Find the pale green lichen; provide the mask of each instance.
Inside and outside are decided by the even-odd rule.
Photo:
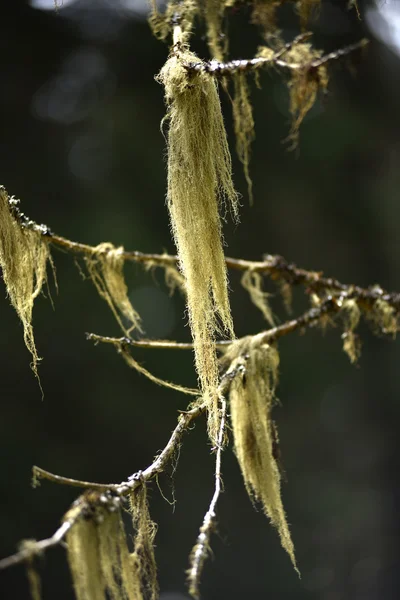
[[[189,73],[184,64],[198,62],[198,57],[181,44],[179,51],[172,54],[158,76],[158,81],[164,85],[168,112],[166,118],[169,122],[168,141],[168,190],[167,197],[174,239],[178,250],[179,266],[185,281],[189,320],[193,338],[196,364],[201,389],[209,407],[209,432],[211,440],[216,441],[218,429],[218,372],[214,338],[216,331],[220,329],[233,338],[233,326],[228,296],[227,274],[223,249],[219,207],[227,200],[235,216],[238,210],[238,199],[232,182],[231,159],[221,110],[216,81],[204,72]]]
[[[23,326],[25,344],[32,357],[32,362],[31,366],[34,373],[38,378],[37,370],[39,359],[35,344],[32,322],[32,314],[34,302],[47,279],[46,268],[47,262],[50,258],[49,245],[40,231],[23,226],[13,215],[10,209],[10,199],[4,187],[0,186],[0,265],[9,298],[19,317]]]
[[[103,243],[94,248],[90,256],[85,256],[85,262],[88,272],[90,278],[94,284],[100,296],[106,301],[118,323],[122,331],[128,336],[135,329],[141,331],[141,324],[140,317],[131,304],[128,294],[128,290],[125,281],[123,272],[124,262],[124,251],[123,247],[116,248],[110,243]],[[128,328],[123,322],[122,317],[129,323]]]
[[[230,388],[230,409],[235,451],[247,490],[251,498],[260,502],[266,515],[278,531],[283,548],[287,551],[294,566],[297,571],[293,544],[281,498],[279,466],[275,457],[274,446],[277,440],[274,423],[271,418],[271,411],[275,402],[275,390],[278,378],[279,354],[275,347],[262,342],[261,335],[243,339],[231,345],[222,360],[231,364],[231,370],[236,373]]]
[[[157,578],[157,568],[154,551],[154,540],[157,530],[157,526],[152,520],[150,516],[147,497],[147,489],[145,483],[131,494],[130,499],[130,505],[135,533],[132,560],[134,560],[141,578],[144,597],[154,600],[158,599],[159,588]]]
[[[250,269],[245,271],[241,279],[241,283],[244,288],[248,292],[252,302],[261,312],[266,320],[272,327],[275,325],[273,315],[268,300],[269,294],[263,291],[262,286],[263,280],[261,274],[258,272]]]

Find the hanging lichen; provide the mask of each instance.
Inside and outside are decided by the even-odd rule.
[[[29,586],[30,593],[32,600],[41,600],[42,596],[42,588],[40,576],[37,570],[35,563],[34,553],[34,549],[37,543],[36,540],[24,540],[20,545],[20,551],[27,552],[32,551],[32,555],[26,560],[26,569]]]
[[[129,553],[123,524],[120,512],[105,493],[100,499],[98,492],[89,492],[86,496],[87,500],[80,500],[82,506],[77,506],[67,513],[66,518],[76,509],[81,513],[77,520],[67,534],[67,547],[69,564],[77,600],[142,600],[140,577],[136,564]]]
[[[263,291],[262,286],[263,280],[261,275],[257,271],[251,270],[246,270],[241,279],[241,283],[244,289],[248,292],[252,302],[262,313],[267,322],[273,327],[275,325],[273,315],[270,307],[268,301],[269,294]]]
[[[398,316],[396,310],[386,301],[380,298],[379,298],[374,301],[373,305],[366,310],[364,314],[376,334],[385,335],[389,335],[395,338],[399,327]],[[382,290],[377,286],[371,290],[377,289],[375,291],[382,293]]]
[[[275,390],[278,378],[279,354],[275,347],[262,343],[260,336],[245,338],[238,343],[234,343],[222,360],[229,361],[235,356],[232,368],[236,369],[236,374],[230,387],[230,409],[235,451],[249,495],[262,504],[265,513],[278,531],[283,548],[287,551],[297,571],[293,545],[280,494],[280,473],[276,458],[275,446],[277,442],[274,425],[271,418],[271,411],[275,401]]]
[[[277,283],[282,299],[284,307],[287,313],[291,315],[293,311],[292,307],[293,299],[293,290],[291,284],[283,279],[278,279]]]
[[[153,382],[161,386],[190,395],[199,396],[199,391],[193,388],[189,388],[161,379],[154,375],[139,363],[135,360],[128,350],[125,344],[121,343],[118,348],[118,351],[129,366],[145,376]]]
[[[279,36],[279,32],[277,28],[276,18],[276,14],[279,7],[282,4],[283,0],[254,0],[253,4],[251,21],[262,29],[263,36],[266,41],[270,41],[271,36]]]
[[[291,143],[291,149],[297,147],[300,126],[305,117],[313,106],[317,98],[318,90],[326,94],[328,83],[328,73],[325,65],[313,66],[313,62],[322,57],[322,52],[313,48],[310,43],[296,43],[284,56],[285,62],[290,65],[291,77],[289,84],[290,105],[289,109],[292,116],[292,121],[290,133],[288,139]]]
[[[167,197],[174,239],[178,249],[179,267],[185,279],[189,319],[194,343],[195,360],[201,388],[209,407],[209,435],[214,442],[217,437],[219,417],[218,410],[218,374],[214,336],[219,327],[230,336],[234,336],[227,287],[227,275],[222,243],[219,205],[227,200],[235,216],[238,209],[237,195],[232,182],[231,161],[216,83],[204,72],[189,73],[184,65],[189,63],[198,62],[198,58],[184,46],[177,44],[173,53],[159,74],[158,81],[165,86],[165,95],[168,108],[167,118],[169,122],[168,143],[168,190]]]
[[[169,290],[171,297],[177,289],[184,295],[186,294],[185,285],[185,280],[183,276],[179,271],[176,266],[171,264],[168,262],[163,263],[158,261],[147,260],[145,264],[145,268],[147,271],[151,271],[156,268],[162,268],[164,271],[164,277],[165,283]],[[168,254],[161,255],[169,258]]]
[[[0,186],[0,265],[2,269],[4,280],[9,298],[23,325],[25,345],[33,357],[31,366],[34,373],[38,378],[37,368],[39,359],[35,345],[32,322],[32,313],[34,301],[41,291],[47,277],[46,272],[47,261],[50,257],[49,247],[39,226],[35,225],[34,229],[25,226],[12,215],[12,207],[18,203],[15,199],[10,199],[4,187]]]
[[[200,9],[198,0],[169,0],[164,13],[160,12],[157,6],[157,0],[150,0],[151,8],[149,19],[149,23],[153,33],[158,38],[164,40],[171,34],[174,26],[180,26],[182,37],[182,41],[188,41],[192,30],[194,20]]]
[[[225,4],[224,0],[205,0],[204,7],[204,16],[206,24],[207,38],[209,48],[212,58],[222,62],[224,60],[227,50],[227,38],[222,31],[222,21],[225,8]]]
[[[157,600],[159,590],[157,578],[157,567],[154,552],[154,540],[157,530],[157,526],[151,519],[148,506],[146,485],[144,484],[130,495],[130,504],[133,521],[133,526],[135,531],[134,548],[132,559],[134,560],[142,582],[143,592],[144,596],[153,600]]]
[[[244,173],[248,188],[249,199],[251,205],[253,202],[253,185],[249,170],[250,158],[250,147],[255,138],[253,112],[249,96],[249,90],[245,72],[237,72],[234,76],[233,118],[234,122],[234,128],[236,139],[236,148],[238,156],[243,165]]]
[[[358,336],[355,332],[360,320],[361,312],[355,299],[347,299],[342,303],[341,314],[344,324],[344,331],[342,335],[343,345],[343,349],[350,359],[351,363],[356,363],[360,357],[361,351],[361,342]]]
[[[297,3],[297,9],[300,19],[300,23],[303,30],[307,28],[309,21],[317,15],[317,11],[321,3],[321,0],[299,0]]]
[[[106,301],[123,332],[128,336],[133,329],[141,330],[140,317],[133,307],[128,296],[128,290],[125,281],[123,271],[124,264],[123,247],[116,248],[110,243],[102,243],[95,248],[93,254],[89,257],[85,257],[85,262],[89,275],[95,286],[100,296]],[[131,324],[127,328],[120,317],[122,316]]]

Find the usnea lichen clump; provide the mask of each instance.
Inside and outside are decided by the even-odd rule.
[[[40,293],[47,278],[46,270],[47,262],[50,258],[49,246],[42,232],[22,226],[20,222],[15,218],[10,209],[14,200],[9,198],[5,188],[0,185],[0,265],[9,298],[22,323],[25,344],[32,356],[32,371],[38,376],[37,370],[39,358],[35,344],[32,321],[32,314],[34,302]]]
[[[227,274],[223,249],[219,208],[227,201],[233,213],[237,217],[238,205],[237,195],[232,182],[231,161],[216,82],[204,73],[189,73],[184,64],[198,61],[197,56],[181,45],[168,60],[158,76],[158,81],[164,85],[168,109],[167,118],[169,123],[168,138],[168,188],[167,197],[173,236],[177,247],[180,268],[185,280],[189,320],[193,338],[196,366],[201,389],[209,405],[209,431],[211,439],[215,441],[218,429],[218,370],[214,340],[216,331],[226,332],[229,337],[234,338],[233,325],[228,297]]]
[[[155,600],[158,594],[157,574],[154,557],[154,543],[155,527],[150,518],[147,507],[146,492],[144,488],[132,493],[131,506],[135,531],[133,552],[129,550],[120,508],[120,499],[106,492],[89,491],[79,498],[65,516],[65,520],[74,519],[74,523],[67,534],[67,550],[70,569],[77,600],[141,600],[148,598]]]
[[[222,359],[223,363],[231,363],[231,368],[236,374],[230,387],[229,400],[235,452],[241,469],[246,488],[251,498],[260,503],[271,524],[277,528],[283,548],[287,551],[294,566],[297,571],[294,548],[281,498],[280,487],[281,477],[275,454],[276,438],[276,430],[270,413],[276,401],[275,392],[278,378],[279,354],[274,346],[262,342],[262,334],[256,336],[245,338],[231,345]]]
[[[88,272],[90,278],[94,284],[100,296],[106,301],[122,330],[128,337],[134,329],[141,331],[141,324],[140,317],[133,307],[129,299],[127,286],[125,282],[123,271],[124,263],[124,251],[123,247],[116,248],[110,243],[102,243],[95,248],[91,256],[85,257],[85,262]],[[128,322],[128,326],[123,322],[122,317]]]

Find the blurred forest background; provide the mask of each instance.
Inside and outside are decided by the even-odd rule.
[[[9,0],[0,6],[0,183],[22,200],[22,210],[60,235],[94,245],[104,241],[147,252],[174,252],[165,203],[166,179],[165,144],[159,126],[164,113],[163,90],[153,79],[167,58],[167,46],[153,38],[146,21],[145,0],[66,0],[56,14],[51,0]],[[283,406],[276,409],[287,481],[282,492],[303,579],[297,578],[276,534],[261,512],[253,511],[232,451],[225,451],[223,468],[225,488],[218,510],[219,528],[212,541],[214,557],[205,568],[202,590],[204,600],[258,598],[309,600],[393,600],[400,595],[400,404],[400,343],[374,337],[362,326],[363,352],[358,368],[351,365],[341,349],[340,328],[292,335],[280,341],[281,379],[278,394]],[[400,22],[400,2],[359,3],[364,20],[346,9],[347,1],[322,2],[321,15],[313,24],[315,46],[331,52],[367,35],[373,39],[367,51],[333,67],[329,96],[312,110],[302,127],[298,153],[288,152],[283,141],[289,131],[288,92],[281,72],[260,72],[262,91],[252,87],[257,133],[251,166],[256,204],[250,208],[240,162],[234,157],[235,182],[243,195],[240,226],[224,226],[228,255],[258,260],[264,253],[279,253],[301,266],[365,286],[378,282],[386,289],[400,291],[400,112],[400,64],[396,49],[396,21]],[[45,400],[29,367],[30,357],[23,344],[21,326],[3,291],[0,295],[1,416],[0,423],[0,557],[13,553],[20,539],[49,537],[77,494],[75,490],[46,483],[34,491],[29,484],[33,463],[61,475],[102,482],[117,482],[149,464],[166,441],[187,398],[158,387],[128,368],[111,347],[86,342],[84,332],[119,336],[117,324],[90,282],[82,280],[71,256],[53,250],[60,293],[51,286],[55,309],[42,297],[35,304],[34,321],[38,351],[44,359],[39,369]],[[156,547],[162,600],[184,600],[187,560],[212,493],[214,466],[202,419],[185,439],[174,478],[175,508],[163,500],[155,482],[151,487],[151,514],[159,526]],[[125,270],[133,305],[142,316],[147,337],[189,340],[182,297],[170,297],[161,272],[149,273],[129,263]],[[145,349],[134,355],[157,375],[189,385],[196,384],[191,354]],[[40,563],[45,598],[69,599],[73,597],[63,548],[50,550]],[[260,41],[245,5],[230,16],[231,58],[251,57]],[[231,273],[231,300],[238,337],[267,327],[239,283],[239,275]],[[0,573],[0,596],[6,600],[25,600],[30,596],[23,567]],[[279,15],[285,39],[291,40],[299,31],[291,2]],[[287,319],[276,287],[267,281],[275,314],[282,320]],[[158,479],[164,496],[173,499],[171,472]],[[225,96],[222,103],[233,151],[231,108]],[[302,290],[295,293],[295,314],[307,307]],[[204,58],[208,53],[200,30],[194,48]],[[389,28],[378,14],[393,10]]]

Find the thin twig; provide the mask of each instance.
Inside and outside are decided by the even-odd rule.
[[[86,339],[90,341],[98,342],[115,345],[122,345],[124,344],[136,347],[147,348],[164,349],[193,350],[193,343],[183,343],[170,340],[153,340],[145,339],[135,340],[125,337],[117,338],[90,333],[86,333]]]
[[[207,511],[204,517],[197,540],[191,555],[190,567],[188,573],[189,592],[195,598],[200,598],[200,593],[199,588],[203,567],[209,551],[210,541],[211,535],[215,528],[216,516],[216,508],[222,489],[221,464],[224,441],[226,421],[226,401],[224,397],[220,397],[221,411],[221,418],[218,436],[218,445],[216,450],[215,473],[215,484],[214,493]]]
[[[39,480],[44,479],[59,484],[63,485],[67,485],[71,487],[77,487],[91,489],[114,489],[118,486],[115,484],[103,484],[73,479],[54,474],[35,465],[32,469],[33,482],[34,488],[39,484]]]

